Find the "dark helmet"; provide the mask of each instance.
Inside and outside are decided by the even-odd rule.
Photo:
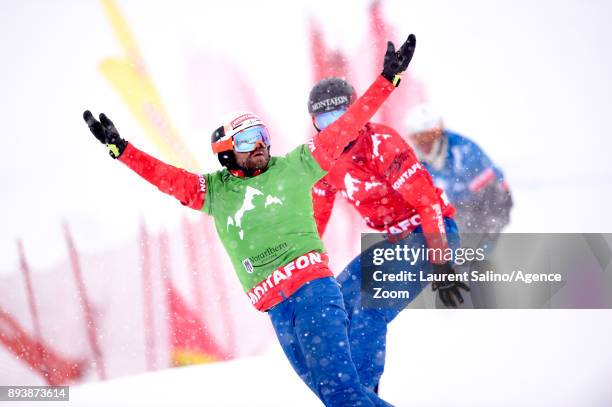
[[[311,116],[330,111],[343,107],[347,107],[355,101],[356,97],[356,93],[354,89],[348,82],[341,78],[335,77],[329,77],[318,82],[311,90],[308,102],[308,109]]]

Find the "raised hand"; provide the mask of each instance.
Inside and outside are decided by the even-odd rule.
[[[110,156],[116,159],[122,154],[127,145],[127,141],[122,138],[111,120],[103,113],[99,115],[99,122],[88,109],[83,114],[83,118],[87,124],[91,132],[99,141],[108,147]]]
[[[387,44],[387,50],[384,57],[382,76],[389,80],[393,85],[397,87],[401,80],[400,75],[407,69],[415,51],[416,43],[416,38],[414,34],[410,34],[397,52],[394,45],[390,40]]]

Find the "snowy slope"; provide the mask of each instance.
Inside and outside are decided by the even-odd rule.
[[[608,385],[612,373],[612,353],[608,351],[612,332],[612,314],[608,311],[529,310],[473,311],[410,310],[404,313],[390,326],[388,364],[381,386],[381,394],[396,406],[514,407],[606,407],[612,405],[612,391]],[[217,364],[168,370],[79,386],[71,388],[71,402],[53,404],[70,407],[153,406],[244,407],[316,406],[321,405],[293,372],[278,346],[274,345],[264,356]],[[3,403],[22,407],[28,403]]]

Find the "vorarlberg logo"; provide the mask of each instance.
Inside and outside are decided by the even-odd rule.
[[[285,242],[278,245],[266,248],[264,251],[249,258],[244,259],[242,262],[245,269],[248,273],[253,273],[255,267],[260,267],[265,266],[273,262],[279,258],[289,250],[289,245]]]

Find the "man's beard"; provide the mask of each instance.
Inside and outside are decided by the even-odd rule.
[[[270,159],[269,152],[265,151],[262,155],[255,157],[249,157],[245,162],[243,167],[241,168],[246,175],[251,175],[258,171],[264,171],[267,167]]]

